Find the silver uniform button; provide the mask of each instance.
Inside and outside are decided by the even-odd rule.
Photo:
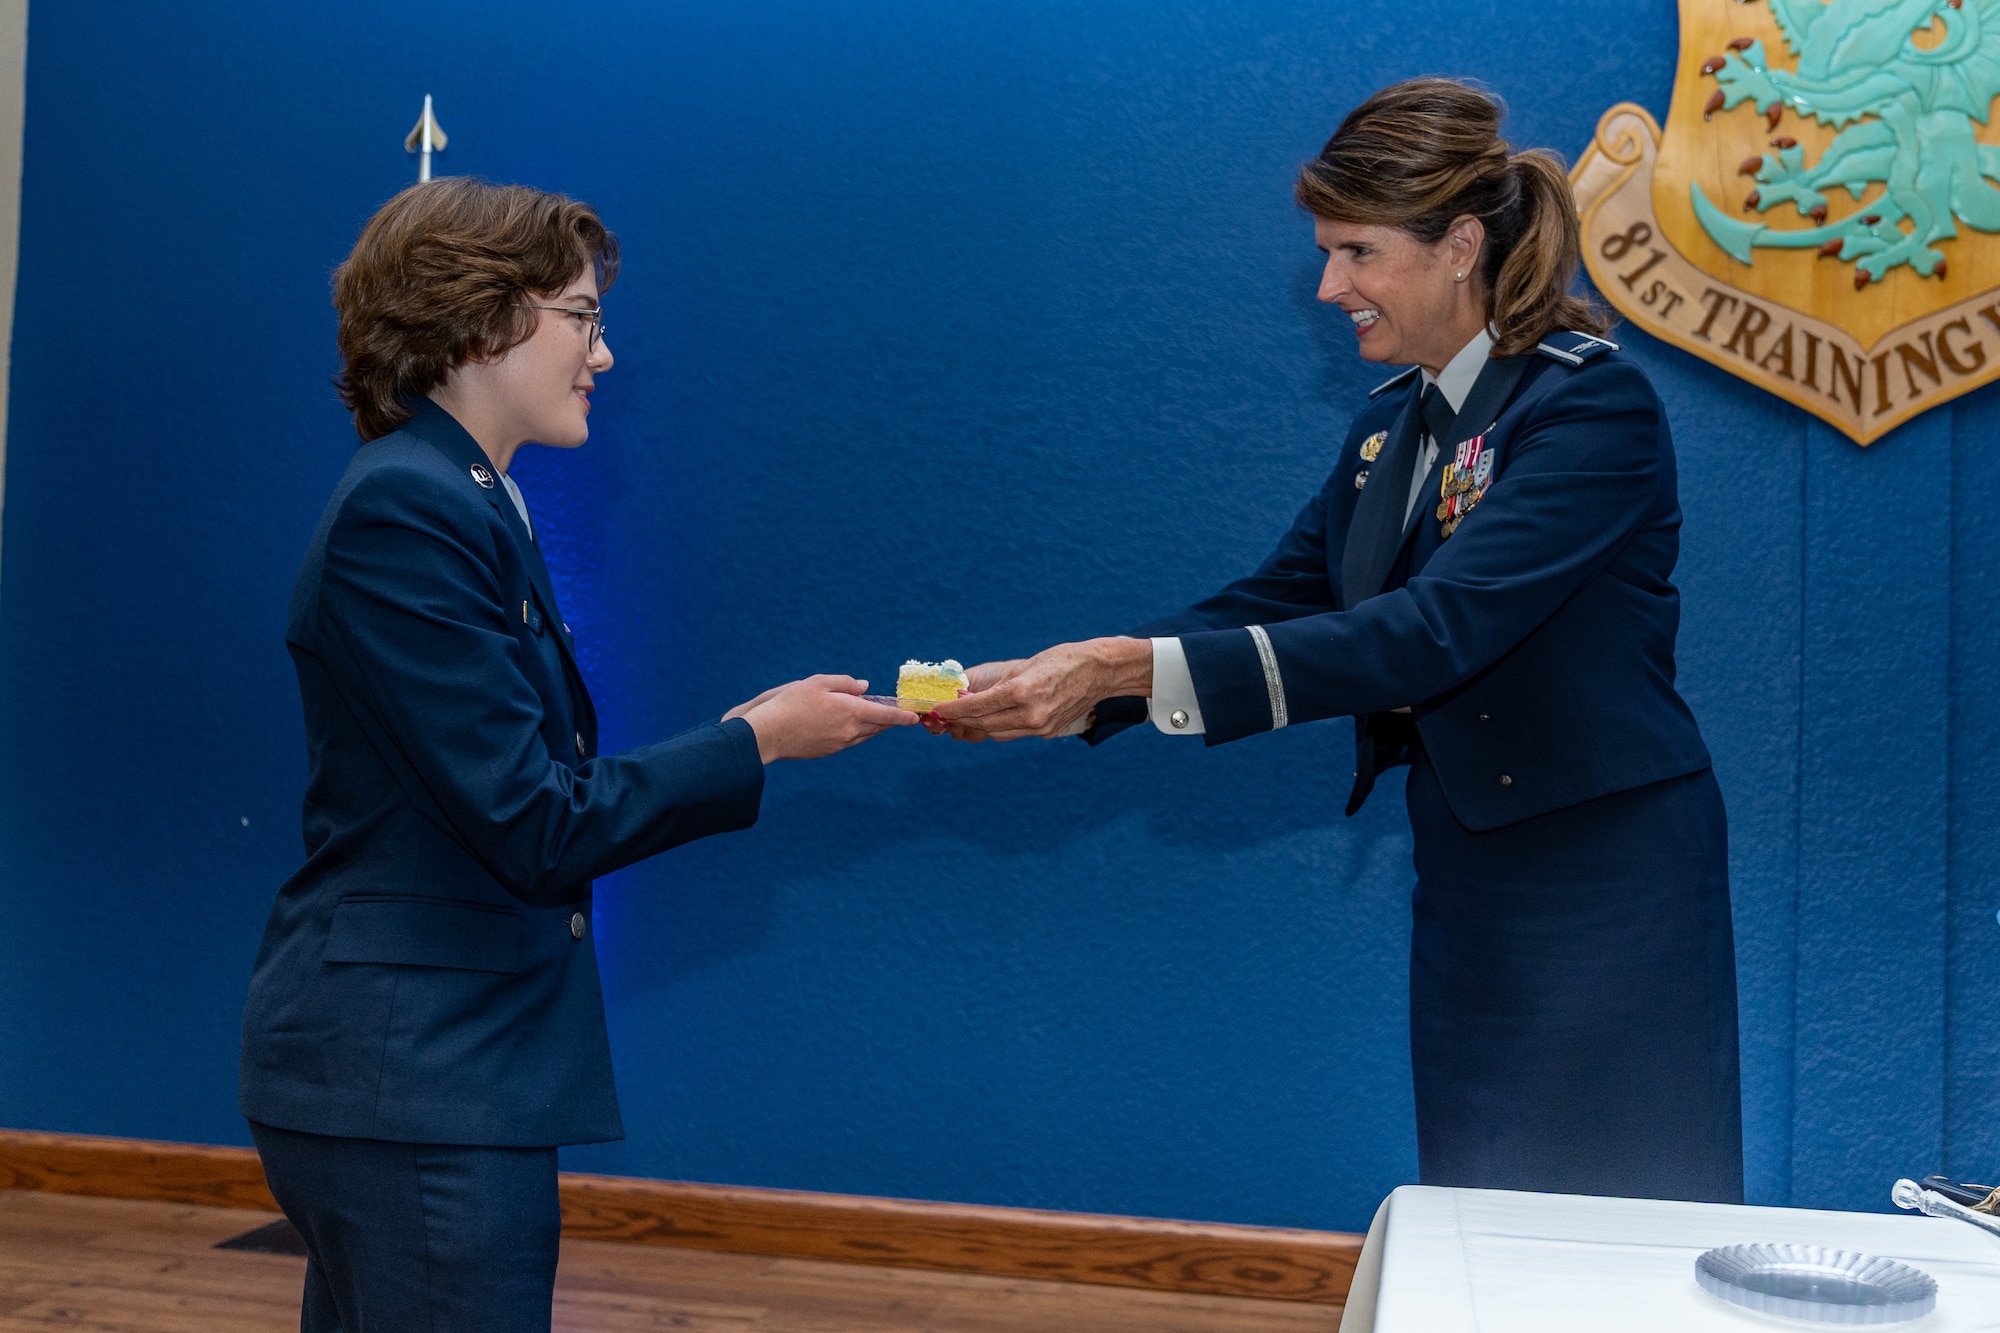
[[[1170,725],[1177,729],[1184,729],[1189,723],[1189,715],[1185,710],[1175,709],[1169,716]]]
[[[573,939],[582,940],[586,930],[586,919],[580,912],[572,915],[569,922],[569,929]]]
[[[574,737],[574,741],[576,752],[579,758],[585,757],[585,743],[581,733],[577,732]]]

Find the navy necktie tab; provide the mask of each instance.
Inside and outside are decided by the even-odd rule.
[[[1425,431],[1440,448],[1448,439],[1457,415],[1435,382],[1425,387],[1421,400],[1419,414]]]

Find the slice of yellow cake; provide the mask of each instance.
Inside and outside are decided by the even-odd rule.
[[[969,686],[965,672],[959,662],[949,659],[938,663],[907,661],[899,670],[897,688],[897,706],[920,713],[929,712],[934,704],[955,699]]]

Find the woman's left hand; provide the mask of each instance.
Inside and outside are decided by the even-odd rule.
[[[930,715],[948,724],[953,734],[965,739],[991,738],[1004,741],[1031,736],[1053,737],[1071,733],[1075,724],[1103,699],[1126,695],[1150,696],[1152,685],[1152,648],[1149,640],[1120,637],[1057,645],[1020,664],[998,683],[937,706]]]
[[[864,699],[868,681],[844,675],[815,675],[765,692],[724,717],[742,717],[755,733],[761,760],[767,764],[779,759],[807,759],[827,756],[871,738],[886,729],[917,724],[916,715],[895,706]]]
[[[733,708],[723,715],[722,721],[726,721],[744,716],[753,709],[769,700],[787,686],[782,685],[769,688],[753,698]]]

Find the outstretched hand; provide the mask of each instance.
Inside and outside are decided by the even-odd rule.
[[[868,739],[889,728],[915,724],[917,715],[890,705],[870,702],[863,698],[869,682],[844,675],[816,675],[766,691],[727,713],[724,720],[741,717],[756,733],[761,762],[767,764],[780,759],[822,758]]]
[[[960,696],[987,690],[1017,674],[1028,665],[1030,659],[1010,659],[979,664],[966,670],[968,688]],[[933,712],[920,714],[921,724],[933,735],[949,734],[960,740],[975,742],[988,739],[985,733],[962,724],[950,723]]]
[[[967,673],[970,692],[938,706],[929,715],[963,740],[1010,740],[1031,736],[1053,737],[1073,733],[1077,724],[1103,699],[1125,695],[1150,695],[1152,686],[1152,649],[1148,639],[1103,638],[1081,642],[1057,645],[1029,659],[985,664]]]

